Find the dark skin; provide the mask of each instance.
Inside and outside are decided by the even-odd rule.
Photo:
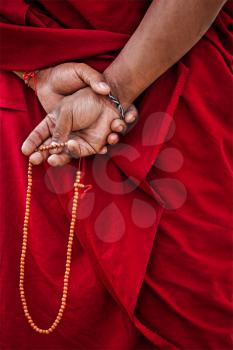
[[[154,0],[136,31],[116,59],[107,69],[104,74],[105,78],[109,83],[113,92],[121,101],[125,108],[133,101],[150,85],[189,51],[202,37],[210,27],[226,0],[180,0],[172,1]]]
[[[40,135],[46,132],[50,135],[54,127],[55,123],[54,113],[59,109],[60,103],[64,98],[63,104],[60,107],[64,109],[68,96],[88,86],[97,94],[105,96],[109,94],[110,88],[102,74],[85,64],[81,63],[70,62],[58,65],[58,66],[40,70],[36,75],[36,90],[37,96],[41,104],[48,115],[42,124],[42,129],[39,126],[36,143],[44,141]],[[129,124],[134,122],[137,117],[137,109],[132,105],[126,113],[124,122],[118,118],[111,123],[109,134],[106,139],[107,143],[112,144],[118,142],[119,138],[118,134],[126,130],[126,123]],[[28,84],[32,89],[35,89],[35,83],[34,79],[29,79]],[[104,154],[107,150],[105,146],[101,150],[99,148],[97,153]],[[14,72],[23,80],[24,72]],[[33,137],[31,144],[32,151],[35,147]],[[43,153],[43,157],[46,158],[49,152]],[[91,121],[87,115],[85,119]],[[45,143],[51,143],[50,139]]]
[[[187,53],[201,38],[211,25],[226,0],[179,0],[175,1],[154,0],[137,29],[118,56],[104,73],[105,79],[109,85],[113,94],[118,97],[126,110],[140,94],[159,77]],[[110,125],[116,119],[115,110],[111,109],[106,97],[98,95],[93,96],[93,91],[89,88],[84,88],[82,93],[76,93],[69,96],[68,108],[62,108],[63,104],[68,102],[62,99],[55,112],[54,126],[50,135],[41,129],[41,125],[34,130],[26,140],[23,147],[23,153],[30,156],[34,162],[32,145],[39,146],[42,140],[48,142],[50,136],[54,142],[59,142],[69,141],[66,149],[57,154],[50,155],[48,160],[51,165],[62,165],[68,162],[74,156],[79,156],[82,149],[82,156],[93,154],[93,147],[97,152],[102,149],[111,130]],[[83,125],[85,111],[83,110],[83,100],[92,114],[90,125]],[[39,129],[41,133],[40,143],[36,138]],[[39,164],[44,159],[37,158]]]

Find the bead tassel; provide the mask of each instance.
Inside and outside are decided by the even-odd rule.
[[[54,321],[50,327],[46,329],[43,329],[37,326],[33,320],[28,309],[25,293],[24,285],[25,267],[25,261],[27,249],[28,232],[30,213],[31,202],[32,184],[32,171],[33,165],[29,160],[28,169],[28,181],[26,197],[26,204],[24,220],[22,248],[20,262],[20,275],[19,286],[20,296],[25,317],[30,325],[36,332],[44,334],[49,334],[53,332],[56,328],[60,322],[63,316],[66,305],[68,292],[70,273],[71,267],[72,249],[76,223],[77,213],[79,194],[79,190],[85,187],[81,182],[81,176],[80,165],[76,173],[76,176],[74,184],[74,193],[73,197],[72,210],[69,234],[66,257],[66,266],[64,275],[63,286],[63,290],[60,307],[58,311],[57,315]],[[53,149],[66,146],[66,143],[62,143],[58,144],[54,144],[46,146],[42,146],[37,150],[42,152],[46,150]]]

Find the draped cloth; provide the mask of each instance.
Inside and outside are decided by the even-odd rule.
[[[1,77],[0,81],[1,161],[1,215],[0,236],[1,248],[0,297],[1,349],[99,349],[103,350],[158,349],[200,349],[226,350],[231,348],[231,275],[232,269],[231,228],[232,144],[231,136],[232,84],[231,62],[232,28],[232,1],[228,1],[209,30],[192,50],[145,91],[136,102],[140,116],[137,124],[108,155],[85,158],[83,182],[94,187],[81,199],[72,260],[72,267],[67,307],[63,319],[54,333],[47,335],[36,334],[26,322],[21,306],[18,289],[19,267],[26,185],[27,161],[20,151],[21,143],[46,114],[33,93],[11,70],[28,71],[71,61],[85,62],[101,72],[108,66],[124,46],[140,22],[151,2],[144,0],[74,0],[32,1],[13,0],[0,3]],[[42,328],[48,327],[55,318],[61,297],[72,195],[72,186],[77,163],[73,162],[61,168],[51,168],[44,164],[33,169],[32,219],[30,223],[29,245],[25,273],[26,296],[33,319]]]

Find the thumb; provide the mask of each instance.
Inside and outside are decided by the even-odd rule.
[[[108,95],[110,92],[110,87],[106,82],[102,74],[97,71],[91,67],[83,63],[77,63],[74,67],[76,74],[78,74],[82,80],[84,82],[92,88],[92,90],[98,94],[104,95]]]

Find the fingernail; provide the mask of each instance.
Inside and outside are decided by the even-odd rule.
[[[123,131],[123,126],[122,125],[118,127],[118,131],[120,132]]]
[[[25,152],[24,147],[25,149],[25,142],[24,142],[21,147],[21,151],[24,153]]]
[[[25,144],[27,143],[23,143],[22,147],[21,145],[21,149],[22,153],[26,156],[29,156],[32,152],[33,150],[28,147],[29,146]]]
[[[47,160],[48,164],[50,164],[52,166],[56,166],[57,164],[56,159],[57,158],[53,156],[55,155],[51,155]]]
[[[125,118],[127,123],[131,123],[135,121],[135,118],[133,114],[130,114],[125,117],[127,118]]]
[[[97,83],[100,88],[103,89],[109,89],[108,83],[107,85],[105,82],[99,82]]]

